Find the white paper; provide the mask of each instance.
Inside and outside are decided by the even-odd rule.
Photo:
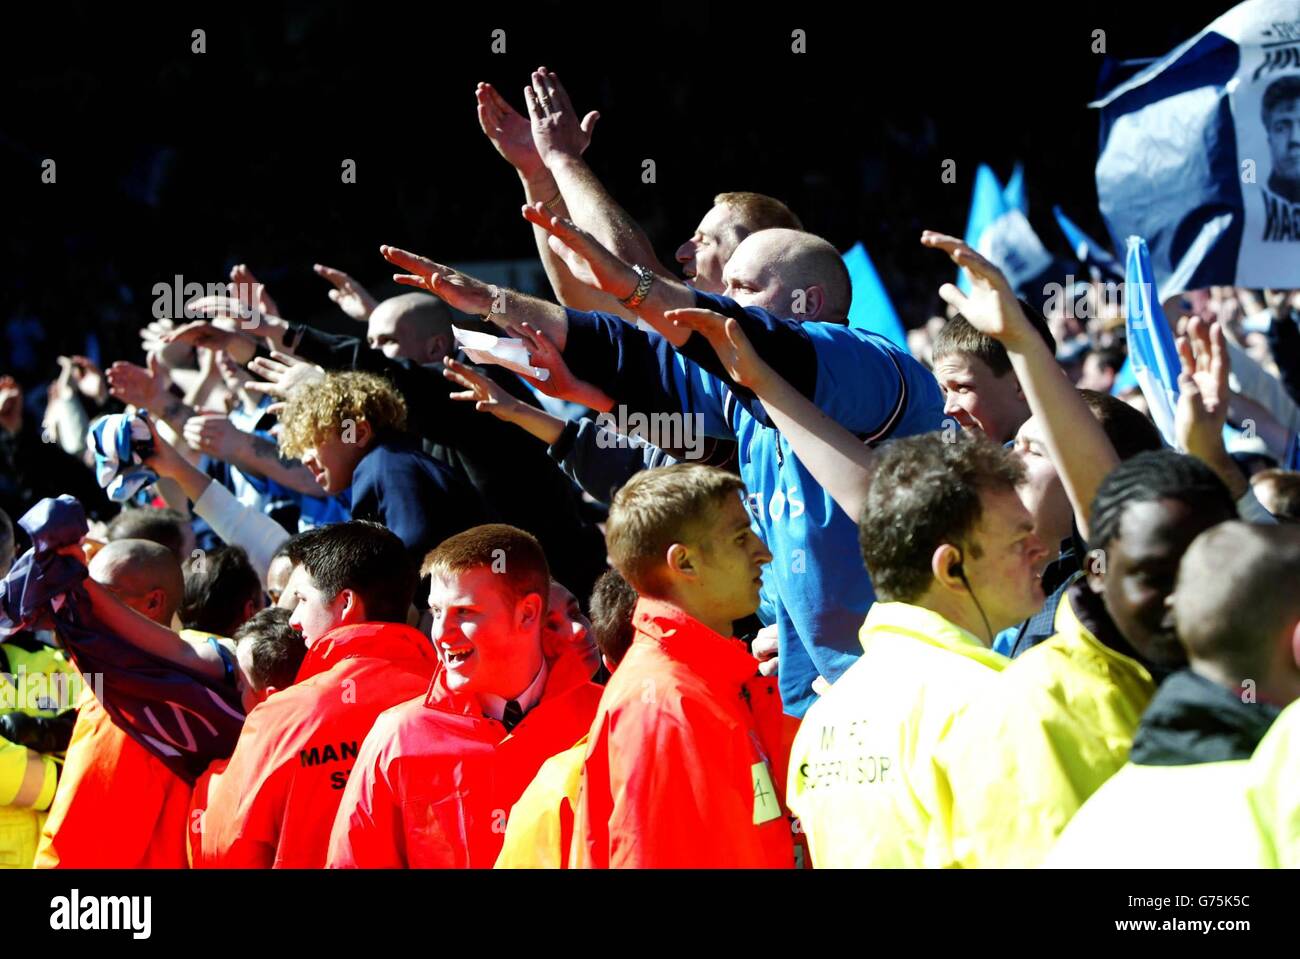
[[[526,342],[516,338],[500,337],[490,334],[453,327],[453,332],[457,343],[465,352],[469,359],[478,364],[500,365],[512,371],[543,381],[549,379],[549,370],[532,366]]]

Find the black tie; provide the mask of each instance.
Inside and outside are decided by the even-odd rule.
[[[512,730],[522,719],[524,714],[523,710],[519,703],[515,700],[510,700],[505,704],[502,720],[502,722],[508,732]]]

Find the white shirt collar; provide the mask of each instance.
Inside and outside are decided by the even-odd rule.
[[[549,671],[547,662],[543,659],[541,667],[530,684],[516,699],[525,716],[540,701],[544,690]],[[487,692],[479,694],[480,704],[485,716],[500,721],[504,715],[507,699]]]

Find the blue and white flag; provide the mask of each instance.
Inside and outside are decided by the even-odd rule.
[[[1012,174],[1003,190],[1003,200],[1007,209],[1018,210],[1027,216],[1029,212],[1023,165],[1018,162],[1014,168]]]
[[[132,413],[108,414],[98,418],[89,425],[86,442],[94,455],[96,478],[113,502],[129,502],[141,489],[158,481],[158,475],[144,463],[142,452],[146,455],[152,450],[152,435],[143,410]]]
[[[1204,30],[1091,104],[1101,110],[1101,135],[1096,177],[1101,211],[1117,247],[1131,233],[1147,239],[1155,278],[1166,296],[1216,285],[1285,288],[1300,287],[1300,0],[1247,0],[1217,19]]]
[[[1126,280],[1125,289],[1126,323],[1129,365],[1145,399],[1151,416],[1167,445],[1177,448],[1174,419],[1179,394],[1178,377],[1181,368],[1173,335],[1161,306],[1146,242],[1139,236],[1130,236],[1127,243]]]
[[[1033,229],[1020,205],[1024,203],[1023,173],[1013,175],[1013,184],[1004,190],[993,171],[982,163],[977,169],[965,237],[966,242],[1001,269],[1014,290],[1020,291],[1040,278],[1053,267],[1053,259]],[[959,270],[957,286],[965,292],[970,291],[969,281],[964,272]]]
[[[1123,275],[1123,270],[1119,262],[1107,248],[1093,239],[1068,218],[1060,206],[1053,206],[1053,213],[1060,229],[1069,243],[1074,254],[1080,263],[1090,268],[1094,268],[1102,274],[1118,278]]]
[[[842,256],[850,276],[852,296],[848,319],[850,327],[859,328],[880,334],[906,350],[907,346],[904,328],[893,305],[863,244],[858,242]]]

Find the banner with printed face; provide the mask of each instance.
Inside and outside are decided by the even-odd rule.
[[[1202,31],[1092,104],[1101,110],[1101,142],[1096,174],[1101,211],[1118,249],[1133,234],[1147,238],[1154,274],[1164,296],[1216,285],[1283,288],[1300,287],[1300,0],[1250,0],[1233,8]]]

